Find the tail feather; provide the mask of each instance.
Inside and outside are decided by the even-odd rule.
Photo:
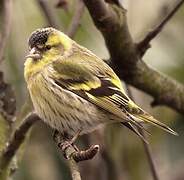
[[[164,130],[165,131],[170,133],[171,134],[178,136],[178,133],[173,130],[168,126],[161,122],[157,120],[152,116],[147,113],[143,113],[145,114],[134,115],[135,117],[145,122],[150,123],[153,125],[154,125]]]
[[[145,138],[139,131],[140,130],[136,129],[141,127],[134,127],[134,125],[129,122],[122,122],[122,124],[132,131],[141,139],[143,140],[141,141],[143,141],[147,144],[149,144],[147,140]]]

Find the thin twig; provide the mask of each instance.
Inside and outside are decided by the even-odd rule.
[[[154,162],[151,151],[150,146],[146,142],[142,140],[142,141],[144,148],[148,161],[151,172],[154,180],[159,180],[159,177],[157,172],[156,167],[154,164]],[[139,129],[139,130],[143,137],[146,138],[144,131],[140,128]]]
[[[70,38],[73,38],[76,33],[76,32],[80,25],[82,16],[84,12],[84,4],[82,0],[78,0],[76,3],[75,13],[74,14],[68,29],[67,34]]]
[[[47,1],[45,0],[37,0],[37,1],[40,6],[40,7],[42,10],[48,22],[48,25],[53,27],[55,28],[59,28],[59,23],[55,16],[54,16],[53,12],[50,7]]]
[[[139,52],[141,57],[143,56],[146,51],[150,46],[150,44],[151,40],[152,40],[161,32],[163,28],[166,24],[173,16],[182,5],[184,2],[184,0],[180,0],[167,16],[163,19],[161,23],[154,28],[153,30],[148,33],[142,41],[137,44],[138,53]]]
[[[76,162],[72,157],[68,162],[69,163],[69,167],[71,172],[72,179],[75,180],[81,180],[81,177],[80,172],[78,166]]]
[[[3,173],[6,168],[7,168],[15,154],[24,140],[28,131],[33,124],[40,119],[35,113],[31,113],[24,119],[21,125],[17,128],[13,134],[12,138],[10,138],[9,143],[8,141],[7,145],[3,151],[0,158],[0,176],[1,178],[1,173]]]
[[[154,164],[154,162],[151,152],[151,150],[148,143],[142,139],[141,138],[144,148],[148,161],[152,175],[154,180],[159,180],[158,174],[156,168]],[[134,98],[131,90],[129,86],[129,85],[126,84],[126,87],[128,95],[133,101],[134,99]],[[139,128],[138,129],[138,130],[143,137],[145,140],[146,138],[145,134],[143,130],[144,129]]]
[[[3,0],[3,4],[2,21],[2,27],[0,37],[0,63],[3,59],[4,53],[8,38],[10,33],[12,18],[12,0]]]

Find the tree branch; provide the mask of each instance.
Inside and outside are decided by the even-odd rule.
[[[81,22],[81,19],[84,12],[84,4],[82,0],[78,0],[76,3],[75,13],[74,14],[72,20],[68,29],[67,34],[70,38],[73,38],[76,33],[77,30]]]
[[[137,48],[141,57],[143,56],[148,48],[150,48],[150,44],[151,40],[152,40],[161,32],[163,28],[166,24],[173,16],[178,10],[182,5],[184,2],[184,0],[180,0],[173,9],[163,20],[160,24],[155,27],[152,31],[148,32],[148,33],[142,41],[137,44]]]
[[[2,27],[0,37],[0,63],[3,59],[4,53],[6,44],[10,33],[12,18],[12,0],[3,0],[3,4],[2,17]]]
[[[128,28],[126,16],[126,10],[115,5],[111,5],[106,3],[102,0],[83,0],[88,9],[91,16],[96,26],[101,32],[103,35],[108,49],[111,57],[111,65],[119,76],[121,78],[127,83],[132,85],[141,90],[153,96],[154,101],[152,105],[166,105],[184,114],[184,86],[178,82],[164,75],[153,69],[144,63],[137,52],[136,47],[133,41]]]
[[[12,159],[22,143],[23,143],[27,133],[30,128],[36,121],[40,120],[40,119],[35,113],[31,113],[24,119],[21,125],[17,128],[13,134],[12,138],[11,138],[7,144],[7,145],[1,154],[0,159],[0,177],[3,175],[1,174],[5,172],[8,167]]]

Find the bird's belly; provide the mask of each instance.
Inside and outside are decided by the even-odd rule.
[[[76,134],[80,129],[82,134],[87,133],[95,129],[100,125],[110,122],[114,118],[112,114],[104,111],[93,104],[82,98],[69,91],[68,91],[56,86],[54,87],[46,88],[49,86],[43,86],[40,88],[36,87],[38,88],[35,96],[34,91],[30,91],[31,96],[35,110],[42,119],[53,128],[61,132],[66,132],[71,135]]]

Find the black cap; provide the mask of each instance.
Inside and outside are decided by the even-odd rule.
[[[41,45],[46,43],[47,40],[50,33],[54,31],[54,28],[41,28],[43,29],[38,29],[32,33],[28,41],[30,47],[32,48],[39,44],[41,44]]]

